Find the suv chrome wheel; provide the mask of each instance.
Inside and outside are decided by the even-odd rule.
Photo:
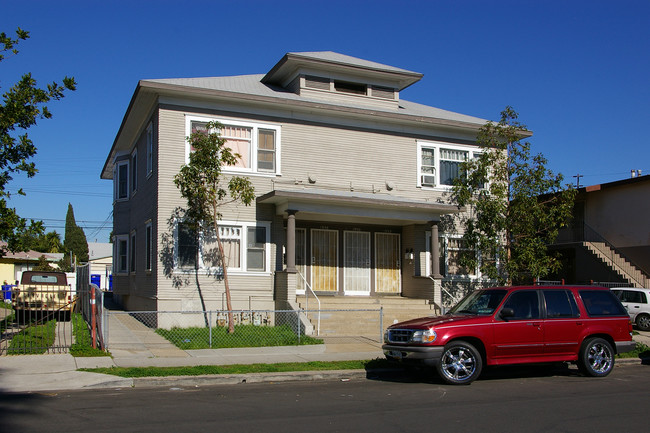
[[[591,338],[584,343],[580,352],[579,366],[581,371],[590,376],[601,377],[607,376],[613,368],[614,364],[614,353],[611,344],[602,338]]]
[[[472,345],[464,341],[453,342],[446,346],[438,365],[438,370],[439,374],[444,381],[451,384],[469,384],[479,376],[482,369],[482,361],[481,356],[477,349]]]

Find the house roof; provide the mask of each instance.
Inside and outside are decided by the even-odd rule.
[[[0,258],[4,259],[8,259],[14,261],[38,261],[41,256],[45,256],[46,260],[49,262],[54,262],[58,261],[62,259],[64,255],[63,253],[45,253],[32,250],[27,251],[15,252],[8,251]],[[0,249],[4,249],[7,245],[6,242],[0,242]]]
[[[578,191],[588,193],[610,188],[614,188],[622,186],[650,181],[650,175],[646,175],[642,176],[638,176],[602,184],[598,184],[579,188]]]
[[[370,110],[367,106],[348,102],[339,102],[328,104],[321,100],[300,95],[274,85],[261,83],[265,75],[259,74],[248,75],[221,77],[210,77],[142,80],[140,86],[151,88],[169,89],[173,86],[179,90],[183,88],[187,91],[192,89],[208,91],[225,92],[235,95],[248,95],[254,97],[274,98],[294,102],[303,102],[317,104],[322,107],[335,106],[361,109],[365,111],[380,112],[416,117],[435,119],[446,121],[460,122],[477,127],[483,126],[487,120],[479,118],[420,104],[400,99],[397,109],[374,107]]]

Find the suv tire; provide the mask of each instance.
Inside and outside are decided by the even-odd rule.
[[[605,377],[611,372],[614,366],[614,352],[612,346],[607,340],[598,337],[594,337],[586,340],[581,347],[579,355],[578,364],[580,371],[589,376],[598,377]]]
[[[464,384],[469,384],[479,377],[482,369],[482,358],[480,352],[471,344],[467,342],[458,340],[450,343],[446,345],[437,368],[439,374],[442,379],[449,384],[457,385]]]
[[[646,314],[638,314],[636,317],[636,326],[637,326],[639,330],[645,331],[649,331],[650,329],[650,315]]]

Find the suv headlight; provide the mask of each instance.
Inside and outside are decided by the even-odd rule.
[[[431,343],[435,341],[437,337],[437,335],[434,329],[431,328],[426,330],[421,330],[415,331],[411,339],[412,342],[417,343]]]

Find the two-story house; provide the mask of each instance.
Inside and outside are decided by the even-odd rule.
[[[191,152],[187,139],[192,130],[216,119],[224,126],[220,133],[242,157],[236,166],[226,168],[225,173],[248,176],[255,187],[256,202],[251,206],[232,204],[224,208],[219,234],[226,244],[229,281],[235,309],[297,309],[296,297],[306,292],[325,297],[396,297],[426,299],[440,309],[445,285],[480,281],[479,269],[462,269],[456,261],[463,245],[452,221],[463,211],[449,201],[448,195],[461,161],[475,157],[477,132],[485,120],[400,99],[400,92],[422,79],[420,73],[331,52],[286,53],[265,75],[143,80],[138,83],[100,176],[114,181],[114,297],[129,310],[193,311],[225,308],[220,267],[205,256],[211,240],[206,236],[197,241],[174,212],[186,204],[172,180]]]

